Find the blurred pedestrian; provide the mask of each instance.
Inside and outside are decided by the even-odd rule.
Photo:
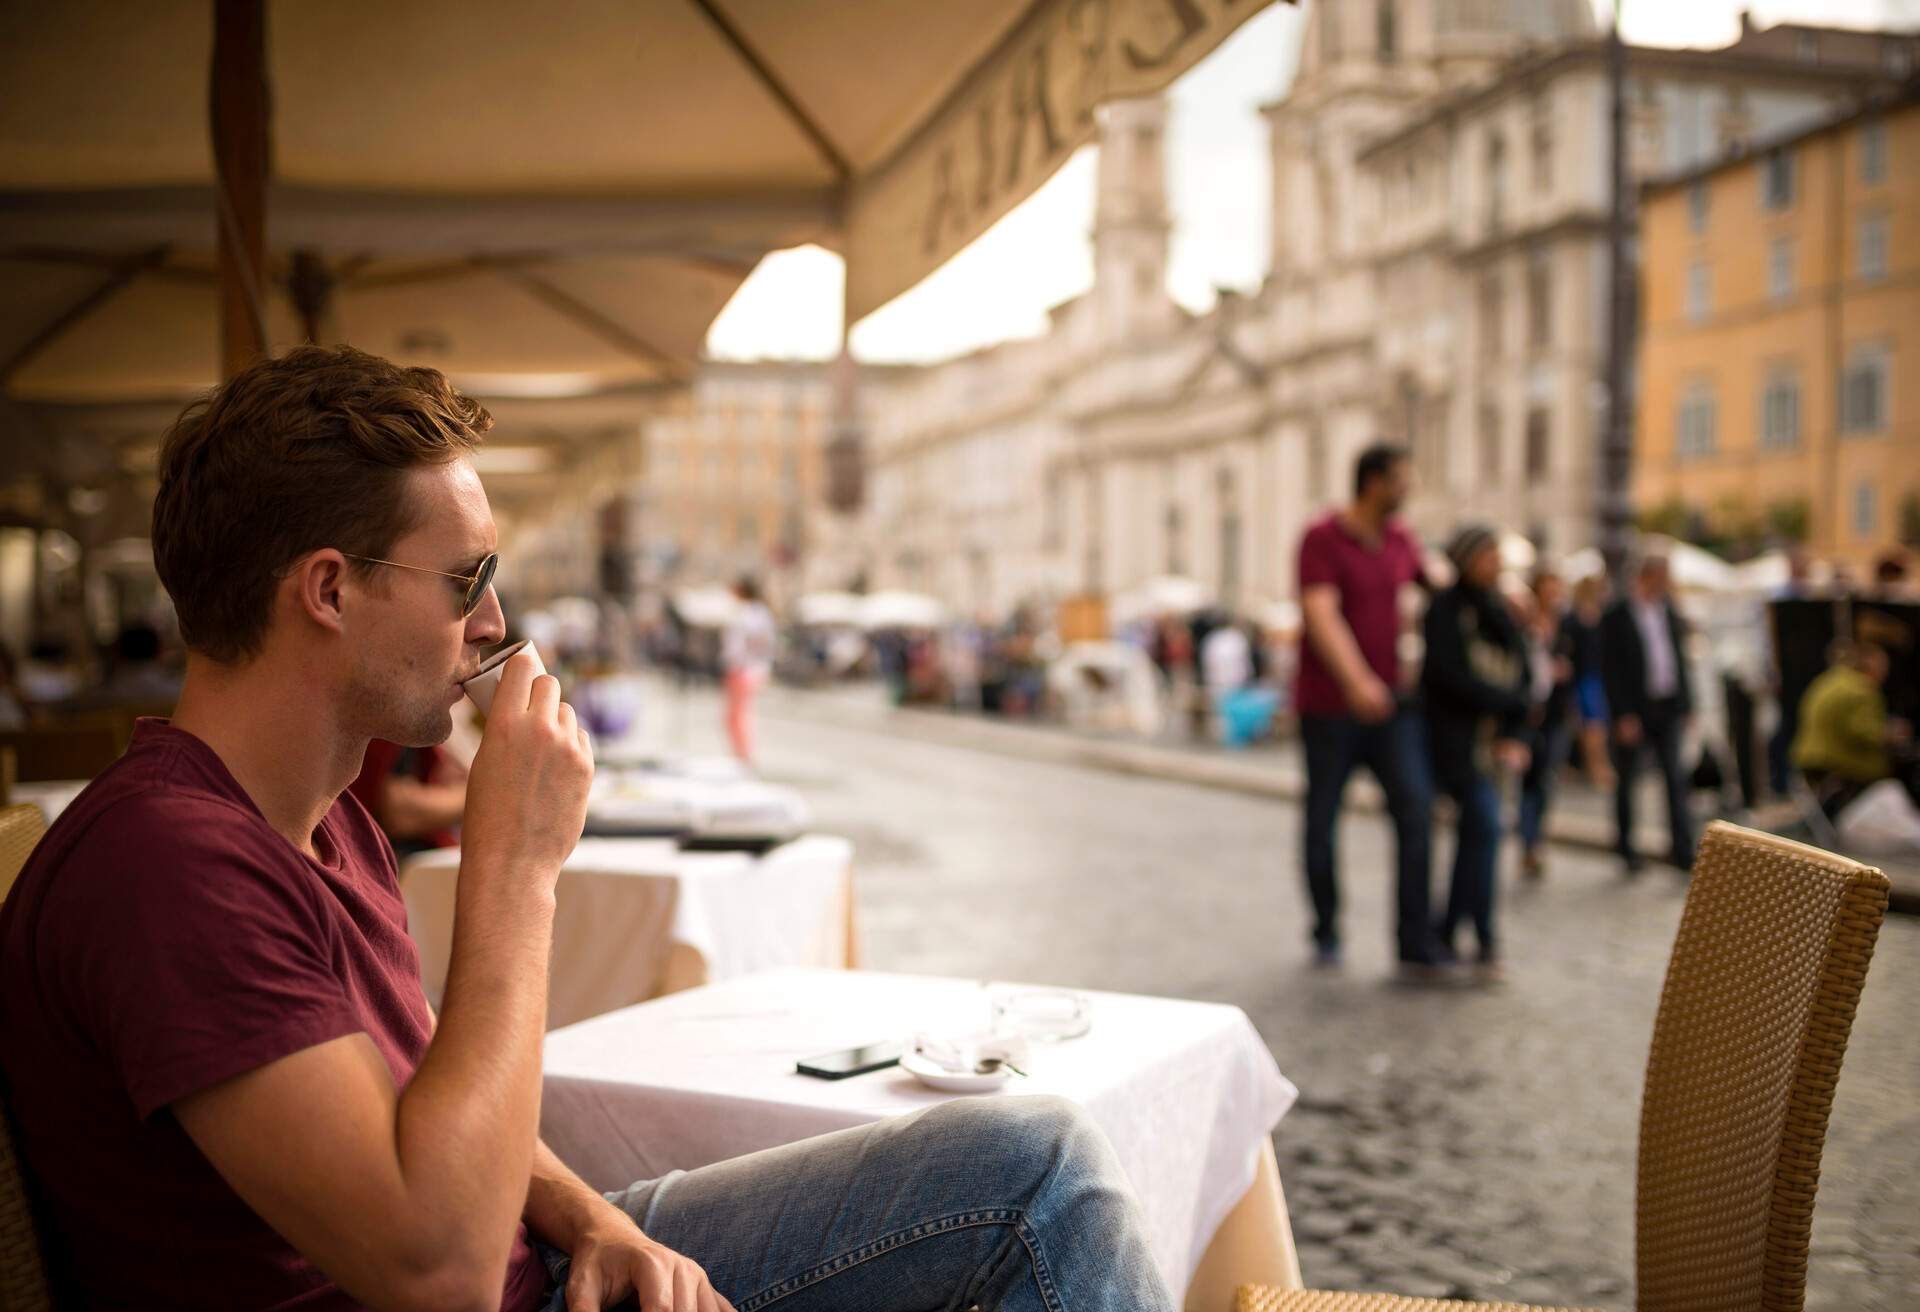
[[[1402,448],[1379,443],[1364,450],[1354,465],[1353,501],[1309,526],[1299,546],[1298,577],[1305,632],[1295,693],[1308,778],[1303,861],[1313,912],[1317,964],[1332,966],[1341,962],[1335,837],[1344,788],[1355,766],[1366,765],[1383,788],[1395,831],[1397,860],[1397,952],[1402,976],[1413,983],[1446,979],[1451,961],[1432,930],[1430,877],[1431,784],[1415,713],[1402,701],[1399,644],[1402,630],[1401,591],[1422,578],[1420,545],[1396,517],[1410,489],[1407,456]]]
[[[1833,665],[1812,683],[1801,710],[1800,729],[1792,751],[1794,765],[1803,771],[1848,851],[1907,855],[1920,852],[1920,793],[1912,766],[1913,726],[1889,715],[1883,689],[1891,667],[1887,651],[1874,643],[1838,644]],[[1904,765],[1906,779],[1898,778]]]
[[[1650,555],[1639,560],[1626,596],[1608,611],[1603,622],[1603,667],[1612,732],[1617,848],[1629,876],[1639,874],[1645,862],[1635,848],[1633,792],[1643,757],[1650,752],[1659,766],[1668,800],[1669,861],[1682,872],[1690,871],[1694,853],[1694,832],[1689,800],[1689,776],[1682,760],[1682,748],[1695,703],[1685,657],[1687,629],[1671,599],[1669,566],[1664,556]]]
[[[1565,604],[1565,583],[1558,574],[1544,569],[1535,575],[1524,635],[1528,644],[1532,708],[1529,740],[1530,760],[1521,782],[1518,825],[1522,854],[1522,874],[1529,879],[1538,879],[1544,874],[1543,835],[1558,773],[1565,763],[1572,737],[1575,678],[1573,659],[1573,636],[1566,622],[1571,614]]]
[[[722,633],[721,656],[726,702],[726,727],[735,756],[750,767],[754,761],[753,705],[757,692],[765,683],[771,670],[777,637],[772,615],[762,600],[758,583],[748,575],[737,579],[733,591],[738,602]]]
[[[1446,549],[1456,581],[1433,597],[1424,621],[1425,653],[1422,677],[1431,758],[1438,790],[1453,799],[1457,815],[1455,856],[1446,907],[1437,934],[1450,952],[1462,922],[1473,922],[1479,950],[1476,967],[1483,982],[1497,982],[1501,971],[1494,915],[1502,816],[1495,771],[1518,772],[1527,769],[1530,670],[1525,639],[1497,585],[1500,568],[1497,534],[1485,525],[1471,524],[1457,530]]]
[[[1601,792],[1610,792],[1614,785],[1609,746],[1608,712],[1603,669],[1604,642],[1601,628],[1607,601],[1608,585],[1603,573],[1583,577],[1574,585],[1572,605],[1562,621],[1560,645],[1567,651],[1572,664],[1573,704],[1582,767],[1591,785]]]

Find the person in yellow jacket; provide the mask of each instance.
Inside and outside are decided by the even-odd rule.
[[[1791,749],[1791,759],[1829,798],[1828,807],[1836,812],[1867,786],[1894,775],[1893,750],[1911,741],[1911,727],[1904,721],[1889,718],[1882,688],[1890,667],[1887,651],[1870,643],[1847,647],[1833,665],[1811,684],[1800,706],[1799,728]]]

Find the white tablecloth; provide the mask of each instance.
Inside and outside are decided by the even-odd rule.
[[[89,780],[60,780],[16,783],[12,786],[8,799],[11,804],[36,804],[40,807],[50,825],[88,785]]]
[[[976,981],[872,973],[787,970],[680,993],[551,1033],[546,1039],[542,1134],[559,1156],[597,1188],[606,1189],[922,1108],[946,1098],[897,1068],[834,1082],[795,1074],[795,1060],[944,1024],[984,1026],[988,992]],[[1220,1223],[1248,1191],[1268,1136],[1297,1094],[1242,1011],[1231,1006],[1112,994],[1093,994],[1093,1029],[1082,1039],[1034,1047],[1028,1079],[1013,1079],[1007,1092],[1060,1094],[1082,1104],[1107,1133],[1142,1201],[1155,1257],[1173,1290],[1183,1291]]]
[[[548,1021],[552,1029],[655,997],[666,989],[790,966],[844,967],[852,962],[852,846],[842,838],[813,834],[758,856],[736,852],[682,852],[667,840],[583,839],[566,862],[558,883]],[[403,871],[402,888],[429,998],[439,1005],[450,956],[459,850],[443,849],[410,858]]]

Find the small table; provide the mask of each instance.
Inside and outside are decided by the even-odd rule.
[[[787,970],[713,984],[555,1031],[546,1038],[542,1134],[558,1155],[594,1187],[604,1190],[927,1107],[954,1095],[931,1091],[897,1068],[835,1082],[795,1074],[796,1059],[930,1028],[983,1026],[989,994],[978,981],[859,972]],[[1155,1258],[1172,1289],[1186,1289],[1187,1307],[1224,1312],[1238,1283],[1255,1282],[1298,1288],[1300,1277],[1269,1135],[1297,1094],[1242,1011],[1229,1005],[1093,993],[1093,1029],[1082,1039],[1033,1046],[1029,1078],[1012,1080],[1008,1093],[1057,1093],[1083,1105],[1106,1132],[1142,1201]]]
[[[52,781],[36,781],[12,784],[8,801],[12,804],[35,804],[40,807],[49,825],[56,819],[89,784],[91,780],[56,780]]]
[[[851,844],[842,838],[813,834],[756,856],[745,852],[687,852],[664,840],[583,838],[562,868],[558,886],[547,1025],[557,1028],[671,992],[768,969],[799,965],[844,968],[857,965]],[[450,959],[459,849],[441,849],[413,856],[403,867],[401,885],[429,999],[439,1005]]]

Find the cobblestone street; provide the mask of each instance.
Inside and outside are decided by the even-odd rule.
[[[1388,985],[1391,844],[1382,817],[1351,816],[1341,834],[1349,962],[1339,974],[1309,970],[1296,804],[1005,756],[890,733],[884,720],[830,724],[797,693],[776,693],[762,718],[763,773],[804,791],[821,827],[855,841],[866,960],[875,969],[985,977],[1217,1000],[1245,1008],[1302,1095],[1275,1138],[1305,1275],[1310,1286],[1631,1307],[1633,1174],[1640,1086],[1655,1004],[1685,888],[1662,866],[1627,884],[1604,856],[1560,848],[1542,886],[1502,885],[1510,984],[1499,990],[1432,994]],[[1816,1221],[1810,1308],[1906,1308],[1920,1305],[1920,1039],[1909,1003],[1920,980],[1920,922],[1894,916],[1881,935],[1835,1107]],[[698,691],[663,708],[654,732],[672,747],[718,750],[719,708]]]

